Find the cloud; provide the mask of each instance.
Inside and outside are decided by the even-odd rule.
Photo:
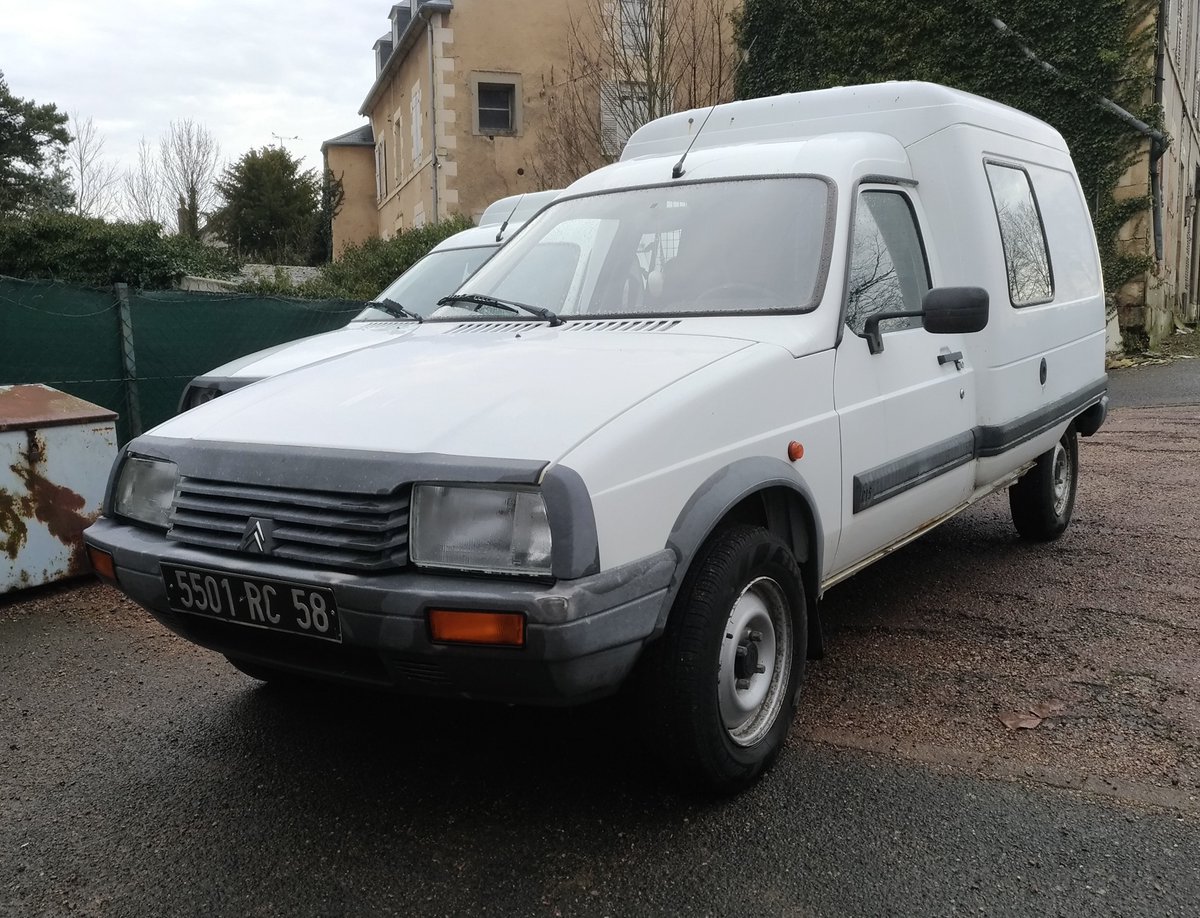
[[[106,138],[106,154],[125,168],[135,163],[139,138],[158,140],[173,119],[189,117],[205,125],[218,138],[224,159],[233,159],[250,148],[275,143],[272,134],[300,139],[282,141],[310,167],[320,168],[320,142],[363,123],[357,110],[374,77],[372,43],[386,28],[390,4],[339,0],[215,0],[40,0],[36,3],[11,3],[0,21],[0,67],[14,94],[94,118]]]

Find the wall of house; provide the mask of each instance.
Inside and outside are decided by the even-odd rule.
[[[1121,327],[1144,330],[1153,344],[1172,333],[1177,321],[1196,322],[1200,315],[1200,235],[1197,231],[1197,197],[1200,161],[1200,11],[1193,0],[1167,0],[1166,7],[1162,94],[1163,128],[1172,141],[1160,161],[1162,196],[1163,244],[1161,258],[1152,270],[1121,288],[1116,298]],[[1119,236],[1124,252],[1154,256],[1152,211],[1148,208],[1124,226]],[[1115,195],[1118,199],[1150,196],[1149,143],[1122,179]],[[1147,91],[1148,103],[1153,89]]]
[[[1196,217],[1197,169],[1200,165],[1200,71],[1197,66],[1200,54],[1200,10],[1194,0],[1171,0],[1168,7],[1164,62],[1163,100],[1164,122],[1172,141],[1161,162],[1164,214],[1164,255],[1162,269],[1150,286],[1148,302],[1160,312],[1171,313],[1186,321],[1196,322],[1198,291],[1194,268],[1196,253]]]
[[[441,123],[454,126],[454,134],[441,140],[454,155],[460,212],[476,218],[497,197],[543,189],[537,177],[538,136],[546,129],[548,92],[555,80],[566,74],[571,14],[579,18],[581,1],[530,4],[527,0],[456,0],[453,19],[454,57],[446,65],[444,96],[452,115]],[[517,81],[517,131],[507,135],[476,132],[479,81]]]
[[[375,204],[375,175],[373,149],[368,146],[328,146],[325,152],[325,166],[337,177],[341,179],[344,194],[343,203],[333,223],[333,257],[338,259],[347,245],[359,243],[378,234],[377,210]]]
[[[377,234],[387,239],[400,230],[420,225],[433,219],[433,196],[432,192],[433,150],[429,128],[430,96],[430,57],[427,36],[422,33],[405,58],[394,69],[386,85],[378,95],[369,114],[378,148],[382,143],[385,168],[382,197],[376,197],[373,181],[372,195],[377,211]],[[415,114],[419,125],[419,137],[414,137],[413,91],[419,95],[419,107]],[[414,139],[419,140],[419,149],[414,147]]]

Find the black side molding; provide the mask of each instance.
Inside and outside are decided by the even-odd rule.
[[[853,481],[853,512],[858,513],[978,458],[996,456],[1027,441],[1066,420],[1075,419],[1078,432],[1087,437],[1099,429],[1107,413],[1107,377],[1097,383],[1055,401],[1027,415],[1001,425],[980,426],[892,461],[855,475]]]
[[[975,438],[973,430],[966,432],[854,476],[853,483],[853,512],[858,513],[953,469],[972,461],[975,456]]]
[[[1107,391],[1107,376],[1093,385],[1057,400],[1027,415],[1001,425],[982,426],[975,429],[977,441],[977,457],[996,456],[1035,437],[1065,420],[1073,418],[1105,399]]]

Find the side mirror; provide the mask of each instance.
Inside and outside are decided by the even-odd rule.
[[[989,294],[985,289],[977,287],[943,287],[930,290],[923,299],[923,325],[926,331],[935,334],[949,334],[972,333],[983,330],[987,326],[989,315]]]
[[[884,350],[882,334],[879,327],[881,322],[891,319],[920,317],[925,330],[934,334],[948,334],[971,333],[980,331],[987,326],[989,309],[989,295],[985,289],[976,287],[944,287],[933,289],[927,292],[922,302],[922,311],[900,311],[875,313],[866,320],[863,334],[866,339],[871,354],[878,354]]]

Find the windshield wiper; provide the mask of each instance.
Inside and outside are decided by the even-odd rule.
[[[404,307],[400,304],[388,298],[385,298],[380,300],[372,301],[369,305],[398,318],[408,318],[414,320],[419,323],[423,321],[422,316]]]
[[[499,309],[517,314],[521,309],[545,320],[552,326],[563,325],[563,319],[555,313],[547,308],[525,304],[513,301],[501,300],[494,297],[478,294],[454,294],[441,298],[438,302],[439,306],[452,304],[456,302],[466,302]]]

